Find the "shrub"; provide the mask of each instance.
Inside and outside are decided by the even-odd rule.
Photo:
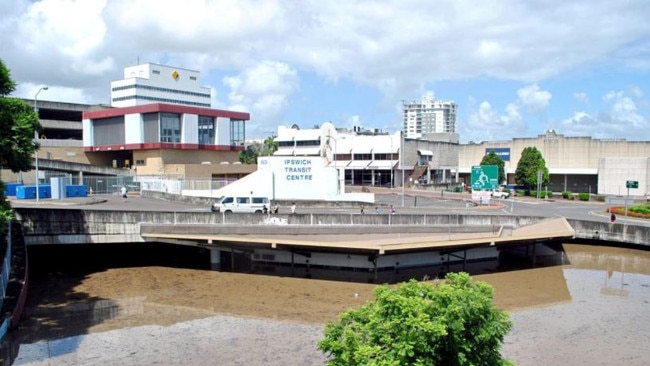
[[[650,215],[650,204],[642,204],[644,205],[633,206],[629,208],[629,211],[645,215]]]
[[[563,191],[562,193],[562,197],[565,199],[573,199],[573,195],[572,194],[570,191]]]
[[[590,194],[585,192],[582,192],[578,194],[578,196],[579,200],[584,201],[589,201],[590,199]]]
[[[493,288],[484,282],[473,282],[467,273],[449,273],[444,281],[433,283],[422,283],[412,280],[396,287],[378,286],[375,290],[375,299],[359,309],[348,310],[341,315],[339,323],[327,323],[325,330],[325,338],[318,342],[318,348],[331,356],[328,366],[357,365],[499,365],[511,363],[500,356],[500,348],[504,337],[512,326],[507,314],[493,305]]]

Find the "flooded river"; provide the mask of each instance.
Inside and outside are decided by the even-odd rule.
[[[4,346],[4,365],[288,365],[323,365],[327,358],[315,348],[326,322],[336,320],[340,312],[372,299],[374,284],[346,281],[210,271],[203,252],[189,247],[156,247],[155,252],[151,246],[139,249],[78,247],[74,251],[30,250],[30,261],[32,268],[27,306],[21,327],[13,332]],[[650,251],[574,244],[563,244],[550,263],[541,260],[536,267],[511,265],[508,271],[499,272],[503,265],[483,267],[473,278],[490,283],[495,289],[495,303],[510,313],[515,326],[506,338],[503,353],[519,365],[609,365],[614,364],[647,365],[650,356]]]

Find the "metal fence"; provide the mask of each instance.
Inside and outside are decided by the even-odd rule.
[[[84,176],[79,184],[88,186],[88,190],[89,194],[107,194],[118,193],[123,186],[127,188],[128,191],[140,191],[140,184],[134,180],[134,176],[125,175],[123,176]]]

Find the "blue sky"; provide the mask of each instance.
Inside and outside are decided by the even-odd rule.
[[[430,95],[443,100],[453,100],[460,106],[457,127],[461,142],[505,140],[517,137],[534,137],[551,128],[564,135],[649,141],[650,137],[650,9],[649,0],[529,1],[401,0],[397,1],[307,0],[187,0],[182,2],[155,0],[0,0],[0,55],[19,85],[14,95],[30,99],[43,84],[49,87],[38,99],[87,103],[109,103],[110,80],[121,79],[124,67],[148,61],[201,71],[202,85],[212,88],[213,107],[251,113],[247,137],[265,137],[277,132],[277,126],[296,124],[306,129],[330,120],[338,127],[359,126],[393,132],[401,127],[401,103]]]

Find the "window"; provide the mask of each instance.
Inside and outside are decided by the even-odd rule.
[[[145,160],[143,159],[136,159],[136,165],[139,166],[144,166],[145,164]]]
[[[177,143],[181,143],[181,123],[179,114],[169,113],[161,113],[160,142]]]
[[[194,81],[198,79],[194,76],[190,76],[190,80],[194,80]]]
[[[198,143],[204,145],[215,144],[215,123],[213,117],[205,116],[198,116]]]
[[[237,204],[248,204],[249,202],[249,198],[247,197],[237,197]]]
[[[224,198],[221,202],[222,204],[231,203],[233,202],[233,197],[228,197]]]
[[[354,160],[372,160],[372,154],[368,153],[369,154],[354,154]]]
[[[243,146],[245,139],[245,128],[243,120],[230,120],[230,142],[231,146]]]
[[[160,71],[158,70],[152,70],[152,73],[158,75],[160,74]]]
[[[320,139],[318,140],[302,140],[296,141],[296,146],[320,146]]]

